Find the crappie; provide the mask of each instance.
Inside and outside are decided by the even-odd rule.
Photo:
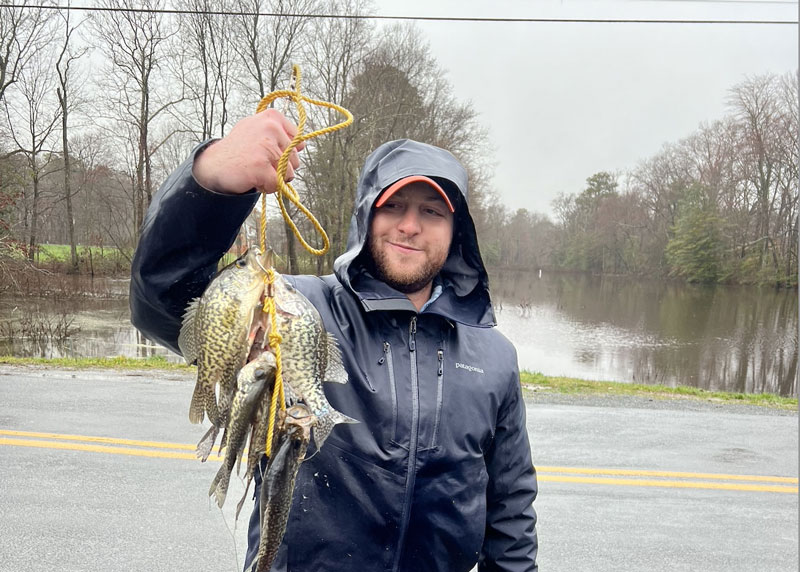
[[[252,568],[256,572],[264,572],[269,570],[276,556],[287,526],[296,476],[300,465],[304,458],[310,438],[311,428],[316,422],[316,418],[305,405],[297,404],[288,409],[277,440],[276,448],[268,462],[262,481],[260,500],[260,532],[259,549]]]
[[[223,463],[212,483],[209,492],[209,496],[215,496],[219,507],[223,506],[226,496],[231,474],[235,465],[241,458],[251,427],[252,420],[264,402],[268,404],[275,376],[275,356],[265,351],[242,368],[237,375],[236,391],[232,400],[226,428],[226,447]]]
[[[186,310],[178,341],[182,354],[189,364],[197,360],[197,379],[190,407],[189,418],[192,423],[201,423],[205,412],[213,425],[210,434],[210,444],[206,441],[206,447],[197,446],[207,456],[216,437],[216,431],[226,423],[226,415],[235,386],[235,377],[247,358],[255,331],[252,323],[261,319],[260,302],[264,292],[266,257],[259,249],[251,249],[221,271],[208,286],[201,297],[192,301]],[[214,392],[219,384],[219,404]]]
[[[335,410],[328,401],[323,390],[323,381],[347,383],[347,374],[342,363],[341,353],[335,338],[324,329],[320,315],[310,301],[293,287],[281,276],[277,274],[273,287],[277,315],[278,331],[282,338],[280,346],[283,379],[297,397],[307,405],[316,419],[313,436],[317,449],[321,448],[334,426],[339,423],[357,423],[357,421]]]

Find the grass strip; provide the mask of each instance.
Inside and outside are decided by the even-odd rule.
[[[35,358],[0,356],[0,364],[27,366],[43,366],[63,368],[90,369],[124,369],[133,370],[144,369],[186,371],[193,371],[195,366],[188,366],[184,364],[169,362],[164,356],[154,356],[143,358],[134,358],[119,356],[115,357],[93,358]]]
[[[798,409],[798,399],[770,394],[749,394],[733,392],[711,391],[694,387],[682,386],[672,387],[661,385],[653,385],[587,380],[557,376],[546,376],[537,372],[522,371],[521,382],[525,389],[535,392],[548,392],[566,394],[593,395],[627,395],[649,397],[659,399],[686,399],[707,400],[731,404],[746,404],[787,410]]]
[[[741,403],[787,410],[798,409],[798,399],[768,394],[750,394],[730,392],[710,391],[698,388],[682,386],[674,387],[616,382],[587,380],[557,376],[547,376],[537,372],[522,371],[520,375],[523,388],[530,392],[546,392],[579,395],[625,395],[640,396],[661,399],[686,399],[707,400],[731,404]],[[104,358],[32,358],[0,356],[0,364],[27,366],[39,366],[82,369],[125,369],[132,370],[145,369],[183,371],[194,371],[196,367],[178,363],[169,362],[164,356],[153,356],[145,358],[116,357]]]
[[[60,262],[66,262],[70,260],[71,254],[71,250],[70,245],[54,244],[42,244],[38,245],[40,258],[43,260],[50,260]],[[93,257],[99,260],[106,258],[113,258],[123,256],[117,247],[107,247],[77,245],[77,252],[79,256],[87,256],[90,250]]]

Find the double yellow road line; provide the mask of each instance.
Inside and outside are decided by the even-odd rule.
[[[551,466],[536,466],[539,482],[570,483],[620,486],[726,490],[798,494],[798,478],[794,477],[747,475],[620,469],[586,468]],[[141,457],[196,460],[195,446],[190,444],[160,442],[52,433],[0,430],[0,446],[11,446],[88,452]],[[208,460],[221,461],[221,457],[212,454]]]
[[[50,433],[4,430],[0,430],[0,445],[38,448],[54,450],[67,450],[154,458],[185,459],[196,460],[195,445],[116,438]],[[210,455],[208,460],[221,461],[222,457],[215,455]]]
[[[659,487],[693,489],[707,489],[798,494],[798,478],[792,477],[745,475],[642,470],[538,466],[537,470],[539,482],[575,483],[641,487]]]

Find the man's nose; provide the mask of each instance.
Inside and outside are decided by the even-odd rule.
[[[398,230],[407,235],[415,235],[421,231],[421,227],[418,213],[413,209],[407,209],[398,223]]]

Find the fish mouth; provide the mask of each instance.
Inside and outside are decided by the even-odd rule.
[[[271,248],[269,248],[264,252],[261,251],[260,248],[255,248],[254,253],[255,257],[254,258],[257,265],[265,274],[269,274],[268,268],[271,268],[272,264],[272,260],[273,252]]]

